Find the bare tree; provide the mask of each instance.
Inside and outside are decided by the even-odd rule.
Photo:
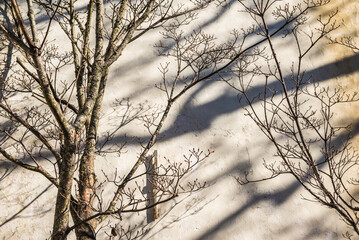
[[[174,94],[177,80],[171,82],[168,91],[168,103],[162,115],[153,114],[146,117],[146,125],[150,133],[150,139],[144,146],[135,164],[125,176],[108,177],[108,181],[112,182],[117,188],[107,207],[102,204],[103,200],[97,191],[101,184],[96,181],[95,161],[96,149],[101,108],[110,69],[112,65],[121,55],[127,45],[139,38],[152,29],[165,27],[171,29],[185,25],[195,18],[196,12],[207,7],[212,1],[193,1],[186,5],[177,4],[173,1],[162,0],[134,1],[81,1],[85,7],[82,11],[78,1],[37,1],[30,0],[20,6],[17,0],[2,1],[1,6],[8,14],[4,14],[0,27],[2,34],[16,49],[17,65],[2,88],[3,98],[0,104],[2,118],[10,122],[1,129],[3,136],[0,151],[4,158],[31,171],[39,172],[58,188],[55,210],[52,239],[65,239],[70,231],[76,230],[77,239],[94,239],[97,227],[108,216],[140,211],[154,206],[146,205],[146,199],[140,186],[129,189],[125,188],[128,184],[145,173],[136,173],[155,143],[158,136],[173,103],[179,96]],[[168,201],[182,192],[198,190],[204,186],[196,181],[188,184],[186,189],[178,183],[194,166],[209,156],[198,150],[192,150],[182,164],[171,163],[160,165],[156,171],[156,204]],[[55,21],[61,27],[71,47],[71,52],[62,51],[57,44],[48,41]],[[11,101],[15,93],[36,100],[21,109],[16,109]],[[35,18],[41,14],[48,15],[46,27],[39,28]],[[69,65],[73,67],[75,73],[72,79],[64,79],[61,75]],[[69,227],[70,214],[75,225]],[[42,164],[45,159],[50,165]],[[74,185],[77,192],[73,196]],[[183,88],[181,95],[188,90]],[[78,170],[78,179],[74,177]],[[95,200],[100,206],[94,205]]]
[[[269,177],[255,179],[251,176],[252,172],[246,172],[244,178],[237,177],[239,184],[244,184],[268,180],[284,174],[291,174],[309,194],[308,200],[316,202],[336,211],[347,225],[359,236],[358,221],[359,200],[355,194],[358,180],[355,176],[359,163],[359,155],[350,142],[351,136],[348,126],[337,126],[333,124],[336,114],[335,110],[338,105],[358,101],[359,97],[355,92],[350,94],[339,88],[332,89],[317,82],[315,78],[306,73],[303,64],[307,55],[319,41],[338,28],[335,18],[337,13],[335,9],[326,16],[319,16],[312,30],[308,30],[308,20],[304,15],[284,31],[281,36],[295,42],[297,54],[291,57],[292,63],[288,69],[288,55],[285,63],[278,52],[279,47],[272,38],[268,24],[270,17],[286,20],[290,16],[300,9],[301,5],[288,6],[276,6],[276,1],[240,1],[245,10],[255,22],[258,35],[262,36],[267,39],[265,47],[257,50],[251,59],[256,63],[249,67],[238,64],[230,70],[236,75],[236,79],[224,79],[229,85],[240,93],[240,97],[247,114],[274,146],[277,158],[272,162],[264,161],[263,165],[269,172]],[[332,41],[357,50],[352,38],[344,37]],[[264,88],[254,95],[249,92],[254,81],[257,85],[260,80]],[[344,236],[349,239],[353,236],[348,232]],[[321,5],[330,1],[317,1]]]

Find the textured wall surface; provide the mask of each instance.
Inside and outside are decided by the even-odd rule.
[[[237,93],[222,82],[214,81],[201,84],[189,92],[176,104],[162,132],[160,140],[155,147],[159,152],[159,161],[164,161],[164,157],[177,160],[191,148],[211,149],[215,152],[200,166],[191,172],[187,179],[199,179],[208,183],[204,190],[180,197],[159,207],[160,218],[150,225],[150,229],[142,239],[177,240],[183,239],[204,240],[218,239],[235,240],[305,240],[323,239],[327,240],[342,239],[341,234],[347,230],[346,226],[335,212],[317,204],[302,199],[309,196],[291,176],[282,176],[273,180],[240,186],[233,177],[243,176],[244,171],[253,170],[259,178],[268,174],[262,165],[264,159],[273,160],[274,149],[251,120],[244,113],[238,102]],[[10,175],[0,182],[0,239],[44,239],[49,238],[53,217],[56,188],[49,186],[45,179],[18,167]],[[157,67],[166,60],[157,57],[153,45],[161,38],[158,33],[152,32],[128,47],[111,71],[101,124],[103,133],[116,127],[125,110],[119,107],[118,112],[112,112],[113,102],[117,99],[128,99],[135,110],[141,105],[153,109],[165,105],[166,97],[153,86],[161,80]],[[359,55],[344,47],[334,44],[328,45],[328,39],[323,39],[305,59],[304,68],[315,80],[331,87],[341,86],[349,91],[357,91],[359,84]],[[223,40],[230,36],[228,31],[250,23],[245,13],[238,12],[239,6],[234,0],[231,7],[218,9],[214,7],[199,15],[199,20],[195,23],[204,31],[216,34],[219,40]],[[333,37],[347,36],[358,37],[359,14],[359,0],[337,0],[324,7],[309,13],[309,23],[314,24],[318,14],[328,14],[330,10],[338,9],[337,22],[342,25],[338,30],[332,33]],[[119,159],[115,156],[97,158],[96,164],[99,168],[106,169],[117,167],[130,166],[136,159],[141,147],[134,142],[126,147],[126,153]],[[359,103],[344,105],[336,111],[335,120],[339,125],[353,123],[352,131],[357,135],[359,128]],[[146,140],[148,134],[140,121],[133,121],[116,133],[115,140],[120,143],[124,137],[139,136]],[[273,39],[281,61],[290,63],[297,59],[289,60],[295,53],[294,43],[284,39]],[[142,214],[123,216],[123,220],[139,221],[146,215]],[[12,165],[0,160],[0,171],[12,169]],[[53,28],[51,38],[58,40],[64,37]],[[354,146],[359,147],[359,137],[353,138]],[[106,235],[101,235],[98,239],[109,239]]]

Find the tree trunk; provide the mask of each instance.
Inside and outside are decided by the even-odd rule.
[[[64,235],[67,229],[69,222],[69,214],[71,198],[71,192],[74,172],[75,170],[75,155],[76,145],[72,143],[65,143],[65,145],[61,151],[63,157],[63,161],[60,165],[59,178],[59,185],[56,202],[52,239],[57,240],[64,239]]]
[[[93,199],[95,184],[94,159],[95,159],[94,153],[96,140],[92,138],[88,139],[86,144],[85,151],[86,151],[81,160],[79,174],[79,203],[77,211],[77,215],[79,222],[90,217],[93,215],[93,211],[92,207]],[[95,220],[93,220],[80,225],[76,230],[76,235],[78,240],[84,240],[95,239],[95,233],[94,229],[96,228],[97,224]]]
[[[92,112],[91,119],[89,125],[84,153],[80,163],[79,186],[79,195],[80,199],[78,210],[78,216],[80,220],[85,220],[93,215],[92,202],[93,204],[93,198],[95,191],[95,185],[96,177],[94,167],[96,141],[99,122],[101,109],[107,78],[108,73],[108,69],[103,72],[100,84],[99,92]],[[86,240],[95,239],[95,230],[98,224],[98,220],[94,219],[84,224],[80,225],[80,227],[76,229],[77,240]]]

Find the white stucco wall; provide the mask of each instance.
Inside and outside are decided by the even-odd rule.
[[[244,171],[253,170],[257,176],[263,176],[267,173],[261,164],[263,159],[273,160],[274,149],[251,120],[245,115],[238,102],[237,93],[222,82],[207,82],[199,85],[190,91],[176,103],[162,131],[162,138],[154,148],[160,152],[160,162],[163,157],[178,160],[192,148],[209,149],[215,151],[206,161],[189,175],[188,179],[196,178],[207,182],[207,187],[201,191],[179,197],[175,200],[160,206],[160,219],[148,226],[149,231],[141,239],[178,240],[182,239],[205,240],[215,239],[242,240],[287,240],[342,239],[341,234],[347,230],[346,226],[335,212],[317,204],[301,199],[310,196],[289,176],[282,176],[270,181],[241,186],[235,181],[234,176],[243,176]],[[116,113],[112,111],[114,99],[128,99],[135,109],[140,104],[153,110],[166,104],[166,97],[154,85],[160,81],[160,74],[157,68],[161,62],[167,61],[156,56],[153,46],[162,37],[156,32],[151,32],[128,47],[118,62],[112,67],[104,101],[103,117],[100,124],[102,133],[115,128],[125,109],[120,107]],[[49,238],[52,224],[56,191],[45,179],[18,167],[0,183],[0,239],[44,239]],[[324,39],[305,60],[306,70],[324,84],[334,87],[340,85],[349,90],[357,90],[359,78],[358,67],[359,57],[344,47],[328,44]],[[203,30],[217,35],[220,42],[228,37],[230,30],[250,23],[250,19],[243,13],[238,12],[239,6],[237,2],[227,9],[213,7],[199,15],[199,20],[192,25],[201,26]],[[359,19],[358,11],[359,1],[342,0],[333,2],[320,10],[310,12],[309,24],[314,23],[317,15],[336,8],[339,8],[338,23],[343,19],[344,26],[335,32],[335,36],[350,35],[357,38]],[[96,165],[105,170],[119,168],[124,171],[132,165],[142,148],[136,143],[128,145],[119,159],[115,154],[96,159]],[[124,134],[146,138],[148,134],[141,121],[134,120],[116,133],[115,141],[122,141]],[[358,104],[349,104],[341,108],[340,114],[336,118],[339,123],[349,123],[358,121]],[[293,42],[278,38],[275,42],[281,60],[288,61],[293,54]],[[51,31],[51,38],[61,42],[62,36],[55,26]],[[146,214],[123,216],[124,220],[140,221]],[[32,204],[7,223],[4,222],[36,198]],[[0,166],[0,173],[11,167],[1,159]],[[109,239],[102,232],[98,239]],[[359,138],[354,138],[354,145],[358,146]],[[122,224],[118,219],[112,222]]]

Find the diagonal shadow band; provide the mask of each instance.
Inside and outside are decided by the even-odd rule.
[[[284,203],[297,191],[302,187],[297,181],[293,181],[289,186],[282,190],[277,191],[271,194],[270,198],[268,198],[268,194],[262,193],[256,194],[252,196],[248,202],[226,217],[222,219],[219,223],[214,226],[208,231],[199,236],[196,240],[207,240],[216,239],[216,234],[233,224],[234,220],[239,217],[243,214],[251,207],[261,202],[270,201],[276,206],[282,205]],[[340,148],[347,138],[349,133],[343,132],[334,139],[333,144],[335,147]],[[355,136],[359,134],[359,119],[353,125],[351,133],[352,136]],[[317,160],[318,164],[324,162],[324,156]],[[327,164],[320,164],[320,168],[324,168]]]
[[[206,103],[193,106],[192,102],[194,98],[201,95],[205,89],[216,83],[216,81],[207,81],[209,82],[204,82],[196,88],[189,98],[182,104],[172,125],[162,132],[158,142],[163,142],[190,132],[195,132],[200,133],[210,128],[213,122],[218,118],[227,114],[230,114],[240,109],[237,93],[233,91],[226,91],[212,100]],[[359,72],[359,54],[356,54],[337,61],[327,64],[306,72],[305,75],[313,80],[312,82],[319,83],[335,78],[340,77]],[[250,88],[247,92],[248,95],[253,97],[264,91],[264,85],[258,85]],[[126,137],[118,134],[112,138],[112,143],[121,143]],[[280,82],[273,82],[268,85],[269,88],[276,90],[280,89]],[[288,84],[288,88],[289,90],[294,88],[294,84]],[[284,78],[290,83],[290,75],[288,75]],[[127,139],[135,137],[127,134]],[[103,140],[99,139],[99,145],[103,144]],[[149,137],[144,136],[140,139],[145,140]],[[247,106],[244,102],[241,107],[245,107]],[[253,104],[257,102],[259,100],[254,100]]]
[[[13,220],[18,216],[32,204],[38,199],[51,188],[52,184],[49,185],[39,194],[27,204],[20,210],[14,214],[9,218],[4,221],[4,222],[0,224],[0,228],[2,227]]]

